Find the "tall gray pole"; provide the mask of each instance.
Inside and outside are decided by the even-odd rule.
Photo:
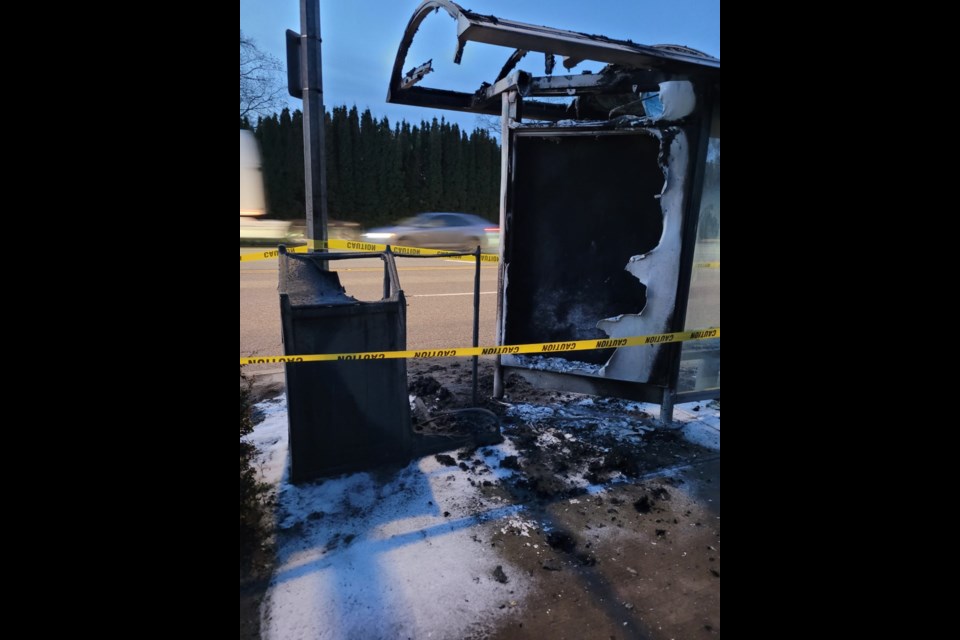
[[[324,106],[323,102],[319,0],[301,0],[301,85],[303,89],[303,126],[307,239],[322,241],[327,240],[327,196],[325,162]]]

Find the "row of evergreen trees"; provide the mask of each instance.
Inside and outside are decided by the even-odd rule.
[[[457,211],[477,214],[491,220],[498,219],[500,179],[500,150],[498,142],[481,128],[469,134],[444,120],[422,121],[419,126],[402,121],[392,127],[387,118],[375,119],[368,108],[360,114],[356,107],[339,106],[326,113],[326,162],[329,218],[358,222],[366,228],[392,222],[401,217],[427,211]],[[261,147],[268,210],[273,218],[303,219],[305,195],[303,156],[302,112],[285,109],[280,114],[258,119],[255,128],[245,119],[241,120],[241,128],[253,129]]]

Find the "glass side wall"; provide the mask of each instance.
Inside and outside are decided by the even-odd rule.
[[[694,255],[694,266],[688,302],[686,325],[686,330],[720,327],[720,110],[718,104],[714,115],[708,146],[699,218],[697,242]],[[687,342],[683,344],[678,389],[680,393],[712,390],[720,388],[720,338]]]

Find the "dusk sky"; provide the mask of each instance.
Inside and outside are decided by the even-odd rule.
[[[343,104],[371,109],[375,117],[388,116],[393,123],[403,118],[412,123],[441,116],[471,131],[477,123],[477,116],[442,110],[386,104],[389,77],[403,31],[420,0],[378,0],[352,1],[320,0],[324,99],[326,108]],[[602,0],[595,2],[580,0],[471,0],[457,3],[473,11],[527,23],[629,40],[642,44],[680,44],[720,57],[720,0]],[[474,92],[483,81],[492,82],[512,50],[470,42],[465,49],[461,66],[451,63],[456,47],[455,22],[443,11],[429,16],[422,25],[404,65],[405,70],[432,58],[434,71],[419,84],[423,86]],[[285,63],[284,30],[300,31],[299,4],[298,0],[240,0],[240,29],[263,49]],[[543,76],[542,54],[530,54],[519,67]],[[599,65],[580,65],[568,73],[599,69]],[[302,101],[290,98],[290,109],[301,108]],[[567,73],[558,65],[557,73]]]

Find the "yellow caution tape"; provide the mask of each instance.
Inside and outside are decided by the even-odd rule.
[[[289,253],[307,253],[311,248],[315,250],[326,249],[333,249],[364,252],[385,252],[388,245],[368,242],[334,239],[324,241],[305,240],[307,245],[288,248]],[[398,256],[445,256],[449,251],[391,245],[391,251]],[[240,262],[263,260],[278,257],[279,253],[277,249],[267,251],[243,254],[240,255]],[[694,268],[701,269],[720,269],[720,261],[715,262],[698,262],[694,264]],[[481,263],[499,263],[499,255],[482,253],[480,257]],[[475,262],[476,258],[472,255],[464,256],[448,256],[444,259],[458,261]]]
[[[303,240],[307,245],[288,248],[289,253],[306,253],[312,248],[316,250],[323,249],[333,249],[364,252],[385,252],[388,245],[367,242],[333,239],[326,241]],[[450,251],[428,249],[413,247],[391,246],[391,251],[398,256],[444,256]],[[274,250],[244,254],[240,254],[240,262],[262,260],[279,257],[279,250]],[[481,254],[481,263],[497,263],[499,259],[497,254]],[[448,256],[444,259],[459,261],[475,262],[476,258],[472,255],[464,256]]]
[[[262,260],[279,257],[279,249],[273,249],[265,251],[244,254],[240,254],[240,262]],[[310,250],[306,246],[289,248],[287,252],[294,253],[306,253]]]
[[[315,250],[324,249],[339,249],[349,251],[360,251],[381,252],[387,250],[387,245],[373,242],[362,242],[358,240],[303,240],[306,246],[291,247],[286,250],[291,253],[307,253],[311,247]],[[390,250],[397,256],[445,256],[445,260],[457,260],[463,262],[476,262],[476,256],[446,256],[450,251],[444,251],[437,249],[422,249],[418,247],[396,247],[390,244]],[[240,254],[240,262],[251,262],[255,260],[267,260],[278,257],[280,253],[276,248],[269,251],[259,251],[255,253],[246,253]],[[720,269],[720,262],[696,262],[692,264],[694,269]],[[480,262],[500,262],[500,257],[494,253],[480,253]]]
[[[411,359],[424,359],[492,355],[503,355],[534,354],[550,356],[557,353],[587,350],[662,344],[716,338],[720,338],[720,327],[697,330],[629,337],[546,343],[481,347],[375,352],[274,356],[240,358],[240,365],[252,364],[308,362],[352,360],[377,360],[406,358]]]
[[[318,249],[335,249],[368,252],[381,252],[386,251],[388,245],[361,241],[331,239],[325,242],[317,241],[308,241],[308,246],[312,246]],[[391,251],[398,256],[442,256],[452,252],[450,251],[390,245]],[[496,254],[485,254],[481,253],[481,262],[495,263],[500,260]],[[464,256],[450,256],[445,259],[474,262],[476,258],[472,255]]]

